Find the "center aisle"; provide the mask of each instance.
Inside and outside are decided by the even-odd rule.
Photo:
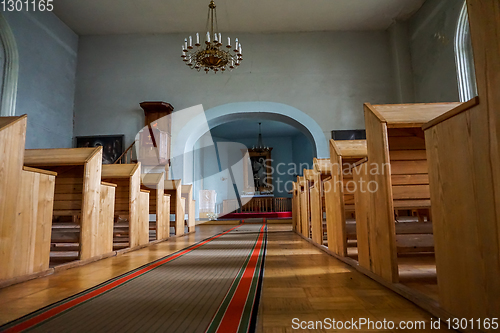
[[[13,332],[29,329],[36,332],[93,332],[102,331],[125,332],[224,332],[248,332],[255,320],[259,287],[265,254],[266,236],[266,226],[262,224],[242,224],[166,257],[150,263],[78,294],[44,308],[1,327],[0,331]]]

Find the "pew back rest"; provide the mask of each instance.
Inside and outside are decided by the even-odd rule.
[[[149,243],[149,197],[150,191],[141,189],[139,194],[140,206],[139,222],[137,230],[137,244],[133,245],[143,245]],[[133,238],[131,236],[131,241]]]
[[[367,157],[367,144],[366,140],[330,140],[330,164],[332,176],[335,181],[339,181],[343,184],[339,189],[344,193],[341,197],[341,204],[349,211],[354,211],[354,195],[355,187],[353,180],[352,168],[355,163]]]
[[[117,186],[115,194],[115,210],[114,212],[115,216],[120,215],[129,215],[129,219],[136,221],[139,213],[139,198],[141,178],[140,171],[141,167],[140,162],[136,164],[113,164],[103,165],[102,170],[102,180],[116,184]]]
[[[330,159],[322,159],[314,158],[313,161],[313,169],[320,174],[328,176],[331,175],[331,164]]]
[[[102,147],[96,147],[92,148],[45,149],[31,149],[25,150],[24,165],[32,167],[37,167],[57,172],[55,187],[54,208],[54,216],[71,216],[80,215],[84,219],[93,218],[97,221],[98,212],[92,212],[94,207],[98,207],[100,198],[102,151]]]
[[[19,182],[21,178],[22,172],[24,154],[27,119],[27,115],[17,117],[0,117],[0,150],[2,154],[0,161],[0,226],[3,221],[14,221],[16,217],[16,213],[15,209],[17,202],[17,196],[19,189]]]
[[[181,185],[181,195],[184,199],[185,197],[185,202],[186,206],[185,207],[185,211],[190,211],[191,207],[194,203],[195,202],[193,198],[193,185],[191,184],[187,184],[189,185]]]
[[[150,190],[149,197],[149,208],[150,214],[154,214],[161,215],[158,219],[163,219],[163,210],[162,210],[164,190],[164,173],[149,173],[147,174],[141,174],[141,189]]]
[[[95,245],[94,254],[96,256],[103,255],[112,252],[113,248],[113,224],[114,212],[115,192],[118,185],[101,181],[100,204],[100,209],[99,222],[97,230],[98,240]]]
[[[177,210],[177,208],[181,208],[181,199],[182,193],[181,184],[181,180],[165,180],[164,185],[164,190],[166,194],[170,194],[170,213],[172,214],[176,214]]]
[[[388,128],[419,128],[426,123],[438,117],[462,104],[458,102],[454,102],[450,103],[425,103],[403,104],[396,104],[374,105],[367,103],[370,107],[376,114],[380,120],[387,123]]]
[[[308,192],[311,188],[316,186],[316,180],[317,180],[316,176],[318,173],[313,169],[304,169],[303,172],[305,180],[307,184],[307,188]]]
[[[16,213],[14,223],[10,220],[0,220],[0,227],[3,236],[0,244],[0,280],[13,278],[44,271],[49,268],[49,258],[51,235],[53,197],[56,173],[28,168],[23,168],[20,179],[18,179],[19,195],[15,197],[18,204],[10,208]]]
[[[404,128],[400,129],[392,128],[388,128],[389,155],[391,166],[391,171],[392,193],[395,208],[421,208],[430,207],[430,194],[426,153],[425,146],[425,140],[423,136],[423,131],[419,128]]]
[[[94,147],[92,148],[68,148],[46,149],[29,149],[25,151],[25,157],[24,161],[25,165],[37,167],[42,166],[59,166],[82,165],[86,164],[101,153],[101,161],[102,159],[102,147]]]

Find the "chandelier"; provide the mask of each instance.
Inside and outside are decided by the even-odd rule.
[[[263,144],[262,136],[261,131],[261,124],[259,121],[259,132],[258,136],[257,145],[252,147],[252,151],[257,152],[263,152],[270,151],[271,149]]]
[[[227,45],[223,46],[222,34],[218,30],[216,6],[213,0],[210,0],[207,22],[207,31],[203,45],[200,42],[200,36],[197,32],[193,46],[193,36],[185,39],[182,48],[182,56],[183,60],[191,69],[195,69],[199,71],[204,70],[207,74],[211,69],[215,74],[219,71],[223,72],[227,70],[231,71],[235,68],[239,66],[242,60],[242,47],[237,38],[235,39],[234,48],[231,44],[231,38],[227,36]]]

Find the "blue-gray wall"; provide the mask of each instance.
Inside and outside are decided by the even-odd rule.
[[[19,56],[19,74],[16,107],[16,115],[28,114],[28,122],[26,148],[49,148],[72,147],[74,99],[78,43],[78,36],[53,14],[48,12],[5,12],[3,14],[10,26],[16,40]]]
[[[389,44],[389,33],[382,31],[363,32],[317,32],[305,33],[237,34],[245,48],[245,60],[239,68],[231,73],[208,75],[191,70],[182,63],[178,47],[187,34],[81,36],[80,41],[75,108],[75,135],[115,134],[125,133],[127,143],[131,143],[137,132],[143,125],[143,117],[139,103],[145,100],[163,100],[169,102],[178,110],[201,104],[207,109],[230,103],[262,101],[281,103],[291,106],[307,114],[318,123],[327,139],[332,129],[355,129],[364,127],[363,102],[396,103]]]
[[[299,176],[303,176],[303,169],[312,169],[313,165],[313,157],[314,159],[311,142],[304,136],[294,136],[292,139],[292,144],[294,148],[293,151],[293,160],[297,167],[297,172]]]
[[[419,11],[408,21],[415,94],[415,102],[450,102],[459,101],[456,64],[455,66],[454,39],[460,12],[464,0],[427,0]]]
[[[197,142],[196,147],[194,160],[195,166],[195,183],[196,197],[198,191],[202,189],[212,190],[216,190],[217,194],[217,203],[221,203],[224,200],[233,198],[234,194],[228,169],[234,166],[237,159],[230,160],[229,156],[241,156],[240,148],[251,148],[256,142],[256,138],[242,138],[229,140],[219,137],[210,137],[209,135],[203,137]],[[311,168],[313,159],[312,146],[308,138],[301,134],[290,137],[267,137],[263,140],[267,146],[273,147],[271,155],[273,160],[272,165],[274,169],[273,179],[273,183],[275,190],[274,195],[277,197],[292,197],[287,191],[292,190],[292,186],[291,182],[296,181],[296,175],[302,175],[303,168]],[[199,149],[201,142],[211,142],[205,140],[213,140],[217,145],[221,165],[219,166],[216,155],[216,152],[213,146],[205,149]],[[234,176],[242,179],[243,175],[242,171],[237,167],[232,169]],[[225,142],[241,143],[242,147],[234,146],[225,146],[220,144]],[[226,181],[221,182],[221,178],[226,178]],[[279,171],[277,169],[280,164]]]

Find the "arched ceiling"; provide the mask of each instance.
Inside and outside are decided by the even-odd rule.
[[[212,136],[228,139],[255,138],[256,142],[259,130],[259,122],[261,122],[262,134],[263,138],[272,137],[292,137],[298,135],[303,134],[300,130],[293,126],[282,122],[263,119],[249,119],[245,120],[239,120],[226,123],[216,126],[210,130]]]
[[[384,30],[390,26],[394,19],[405,19],[421,7],[423,0],[258,0],[216,0],[219,25],[221,31],[266,33],[271,32],[324,31],[350,30],[348,31]],[[209,0],[104,0],[57,0],[54,4],[54,10],[57,16],[78,34],[85,35],[125,34],[148,33],[203,32],[205,28]]]

